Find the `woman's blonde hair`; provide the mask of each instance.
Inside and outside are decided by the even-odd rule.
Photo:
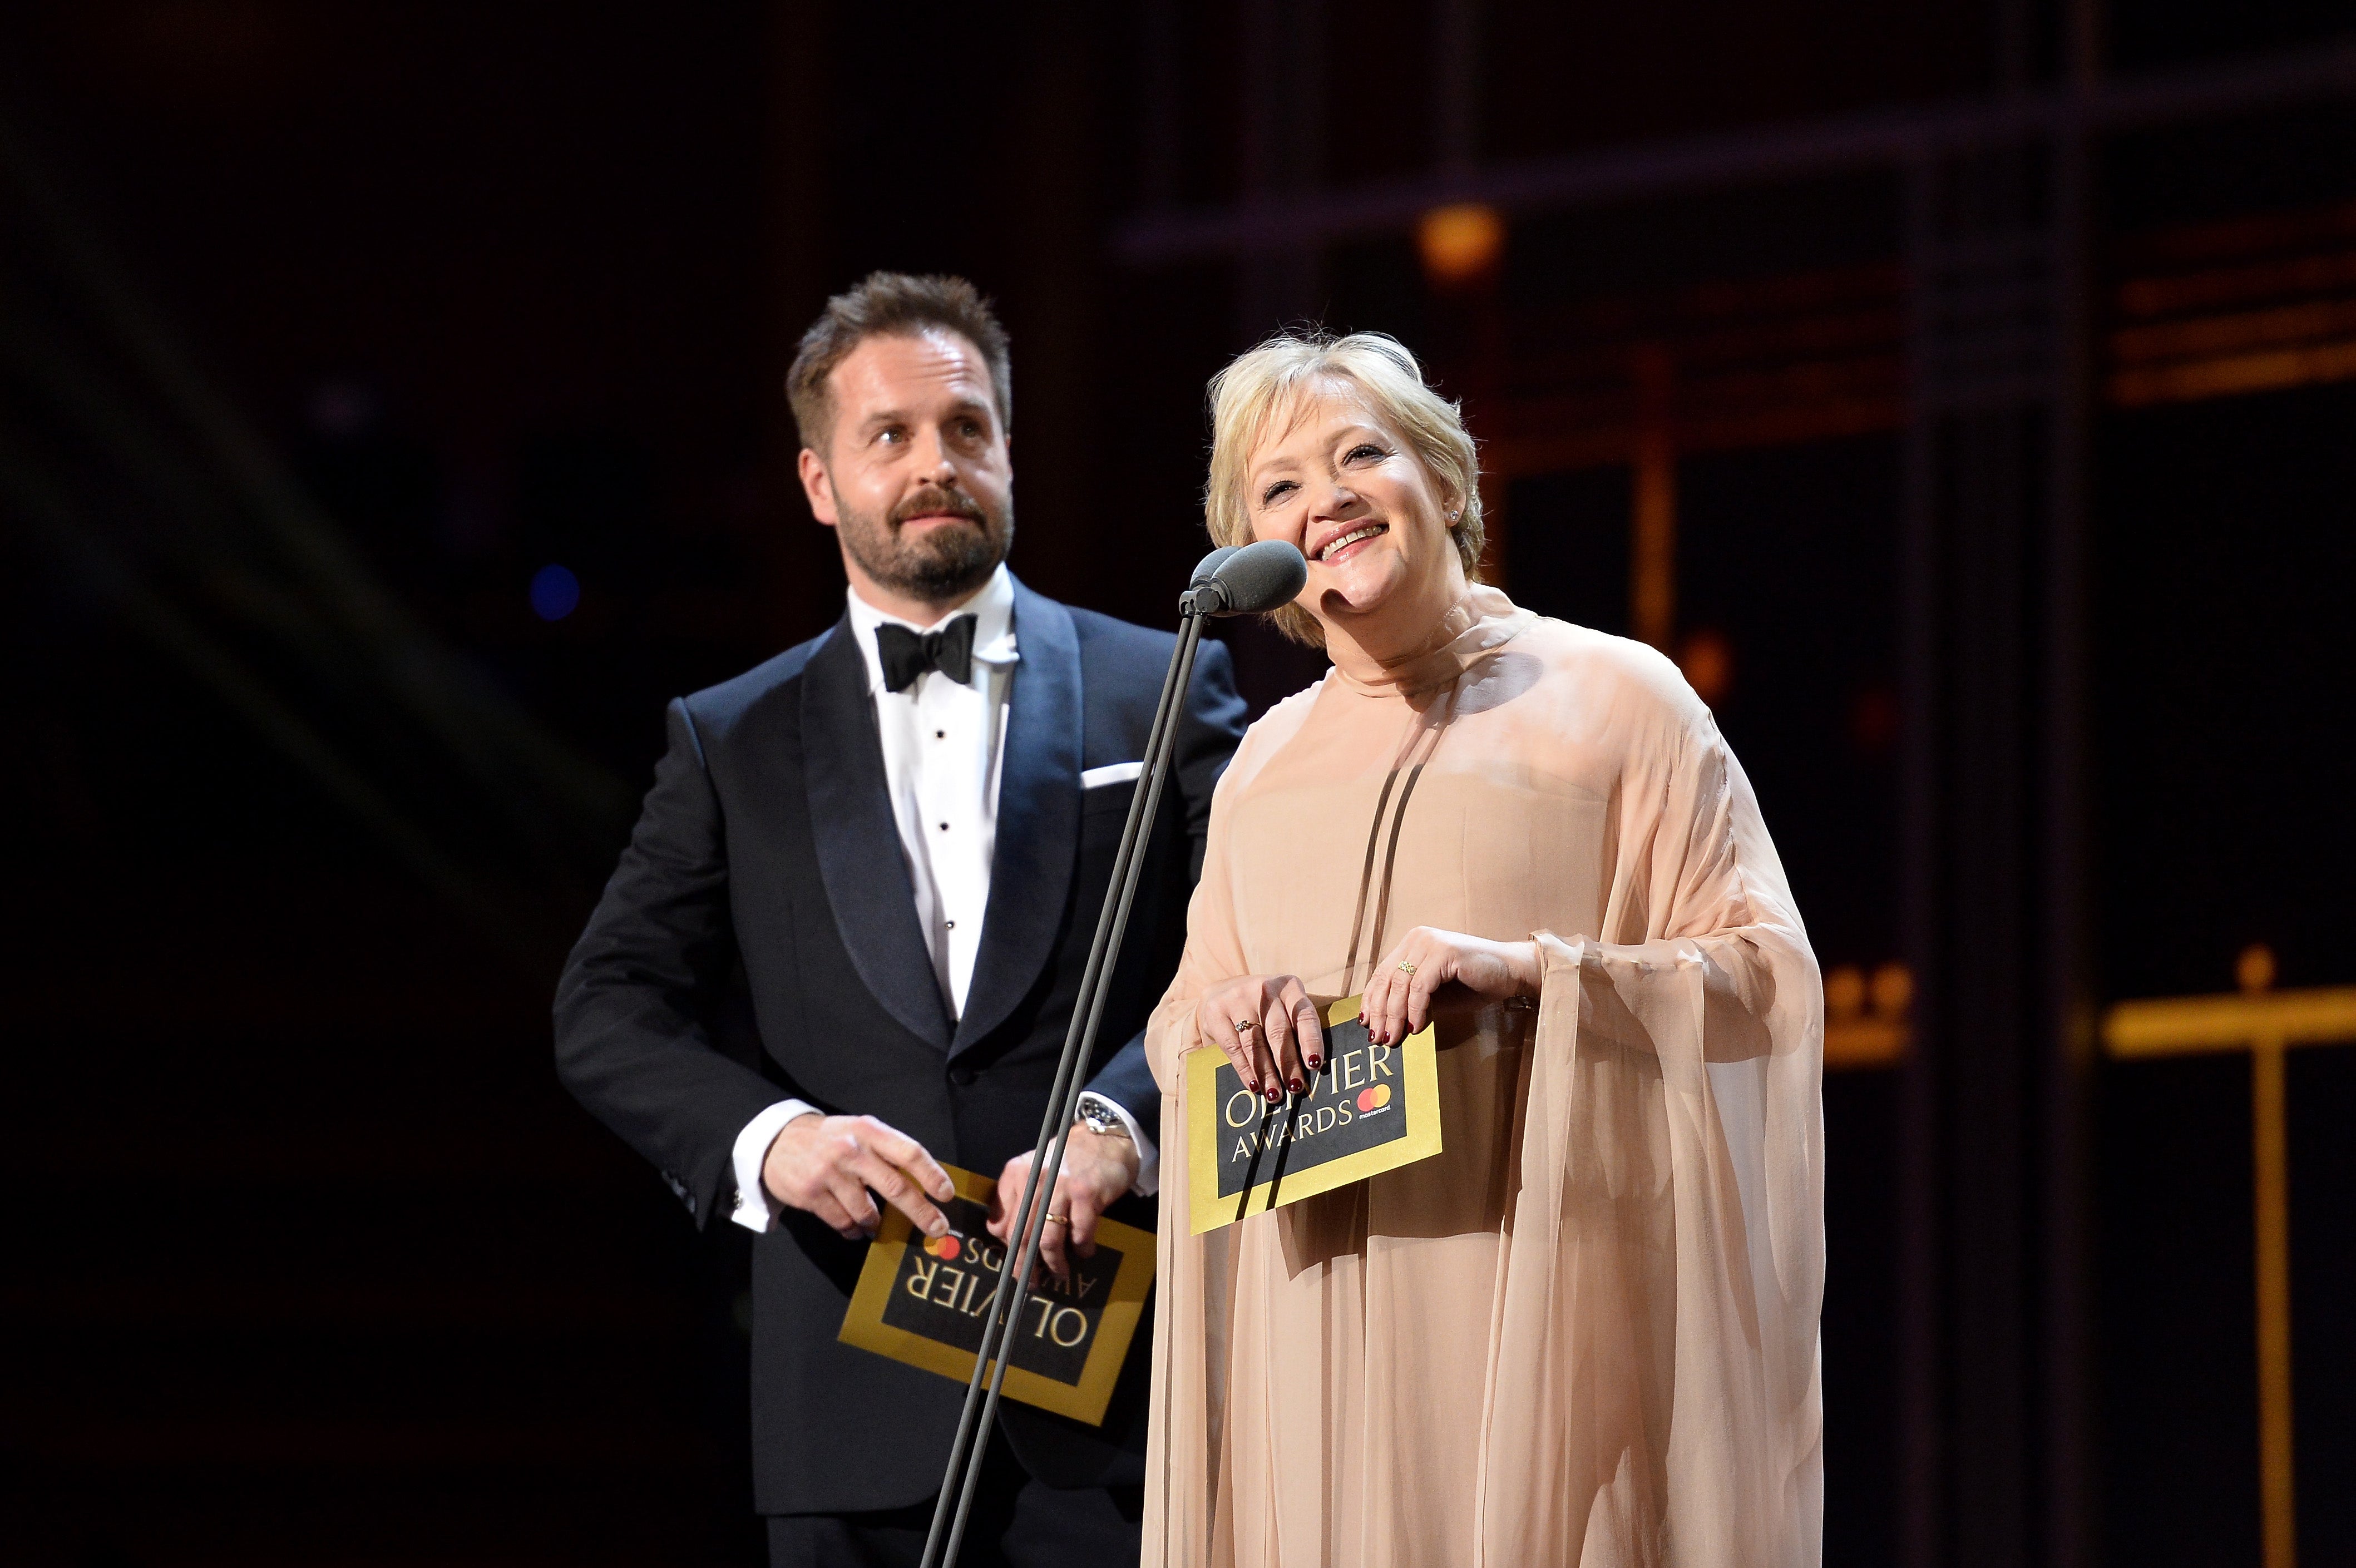
[[[1411,352],[1387,334],[1363,332],[1339,336],[1317,331],[1280,334],[1237,357],[1213,378],[1207,389],[1214,438],[1205,499],[1205,526],[1214,541],[1221,546],[1248,544],[1254,538],[1244,492],[1249,455],[1275,420],[1291,410],[1312,382],[1323,376],[1346,379],[1360,389],[1384,418],[1398,428],[1442,493],[1443,506],[1458,514],[1449,527],[1469,581],[1476,581],[1484,542],[1475,445],[1462,421],[1460,406],[1431,390]],[[1311,645],[1323,646],[1323,627],[1299,603],[1288,603],[1269,615],[1284,635]]]

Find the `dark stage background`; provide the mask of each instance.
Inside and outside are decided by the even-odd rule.
[[[781,368],[821,298],[873,267],[964,272],[999,299],[1016,339],[1017,571],[1045,592],[1158,625],[1199,551],[1205,379],[1286,320],[1398,333],[1465,402],[1490,470],[1494,574],[1526,604],[1667,647],[1712,704],[1756,783],[1829,977],[1826,1559],[1836,1564],[2179,1564],[2261,1561],[2250,1054],[2108,1061],[2101,1020],[2117,1000],[2228,992],[2263,944],[2278,989],[2348,987],[2356,615],[2356,15],[2322,0],[1548,5],[1528,0],[1141,0],[1089,7],[297,5],[279,0],[84,0],[0,13],[0,492],[7,1029],[0,1398],[0,1559],[50,1563],[748,1563],[742,1237],[695,1234],[664,1188],[557,1089],[545,1022],[554,968],[620,844],[660,742],[660,705],[819,630],[841,610],[840,566],[794,491]],[[2292,1051],[2287,1072],[2297,1546],[2308,1563],[2356,1561],[2354,1045]],[[1253,629],[1231,634],[1256,706],[1312,679],[1318,663]]]

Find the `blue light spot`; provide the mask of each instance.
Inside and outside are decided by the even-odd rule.
[[[532,578],[530,589],[530,602],[534,612],[543,620],[552,622],[562,619],[578,606],[581,597],[581,585],[573,571],[560,564],[550,564],[541,569]]]

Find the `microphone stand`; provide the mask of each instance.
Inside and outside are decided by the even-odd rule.
[[[1182,600],[1178,643],[1165,678],[1097,931],[1073,1008],[1070,1025],[1037,1140],[1031,1172],[1005,1252],[922,1561],[923,1568],[954,1568],[983,1465],[1016,1330],[1078,1101],[1119,952],[1143,865],[1142,845],[1174,755],[1175,730],[1206,617],[1226,608],[1226,594],[1208,576],[1229,549],[1205,561]]]

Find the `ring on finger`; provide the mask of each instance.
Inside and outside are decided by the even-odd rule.
[[[1258,1027],[1258,1020],[1250,1019],[1238,1019],[1234,1021],[1234,1028],[1239,1036]]]
[[[1398,970],[1411,976],[1416,972],[1418,966],[1412,962],[1403,960],[1398,965]]]
[[[1051,1212],[1045,1216],[1045,1222],[1050,1223],[1069,1226],[1070,1222],[1068,1216]]]

